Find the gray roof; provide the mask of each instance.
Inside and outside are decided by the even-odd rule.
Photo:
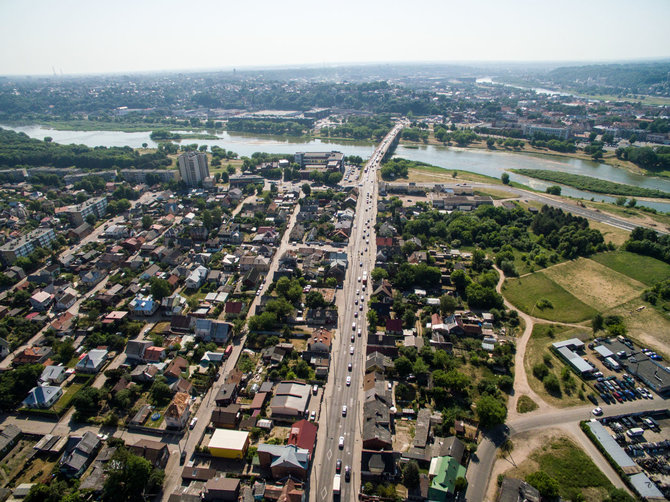
[[[661,492],[653,482],[648,477],[645,473],[639,473],[629,477],[632,485],[639,495],[644,499],[654,499],[665,500],[665,498]]]
[[[557,349],[560,354],[574,367],[581,373],[593,371],[594,368],[587,362],[583,360],[580,356],[571,350],[566,346],[562,346]]]
[[[630,467],[636,467],[637,465],[616,442],[602,424],[599,421],[595,420],[587,423],[588,427],[605,450],[621,468]]]
[[[552,344],[554,348],[558,349],[562,347],[570,347],[578,349],[584,347],[584,342],[577,338],[573,338],[567,340],[556,342]]]
[[[40,405],[45,403],[49,401],[53,396],[55,394],[61,391],[61,388],[57,386],[40,386],[32,388],[27,397],[23,402],[28,407],[36,405]]]
[[[594,351],[598,353],[601,357],[605,358],[613,356],[615,354],[609,349],[601,345],[599,345],[594,348]]]

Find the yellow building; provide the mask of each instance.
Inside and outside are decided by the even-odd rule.
[[[246,453],[250,441],[248,432],[234,430],[220,429],[216,429],[211,438],[208,445],[209,450],[212,456],[230,459],[242,459]]]

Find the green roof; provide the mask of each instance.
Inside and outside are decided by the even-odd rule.
[[[428,495],[429,500],[443,501],[447,499],[448,494],[453,494],[455,490],[455,480],[460,477],[465,477],[466,473],[466,469],[455,459],[449,456],[444,456],[440,457],[435,457],[431,460],[430,473],[432,480],[429,488]]]

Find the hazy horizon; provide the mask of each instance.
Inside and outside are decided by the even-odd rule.
[[[280,4],[263,0],[252,5],[195,0],[186,6],[175,0],[148,0],[138,3],[120,0],[113,5],[70,0],[55,3],[42,0],[23,2],[12,0],[0,3],[1,24],[0,41],[7,49],[0,56],[0,74],[10,76],[72,75],[167,72],[217,71],[301,67],[325,67],[390,64],[579,64],[661,60],[670,58],[670,32],[665,25],[670,16],[670,2],[663,0],[642,0],[633,4],[624,0],[596,0],[585,3],[574,0],[548,5],[526,0],[509,1],[477,0],[463,4],[451,1],[418,0],[410,11],[405,3],[375,0],[367,2],[341,1],[336,8],[318,6],[303,0],[290,0]]]

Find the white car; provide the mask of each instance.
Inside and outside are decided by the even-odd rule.
[[[347,407],[345,404],[342,408],[342,416],[346,416],[347,414]]]
[[[310,421],[315,421],[316,415],[316,411],[312,411],[310,415]]]
[[[355,348],[352,344],[350,347],[350,351],[349,351],[352,356],[354,353]]]
[[[347,376],[346,381],[346,385],[349,386],[351,385],[351,377],[349,376]]]
[[[596,408],[592,410],[593,415],[597,416],[601,416],[603,413],[603,411],[601,407],[596,407]]]
[[[343,449],[344,445],[344,437],[342,436],[339,437],[338,447],[341,449]]]

